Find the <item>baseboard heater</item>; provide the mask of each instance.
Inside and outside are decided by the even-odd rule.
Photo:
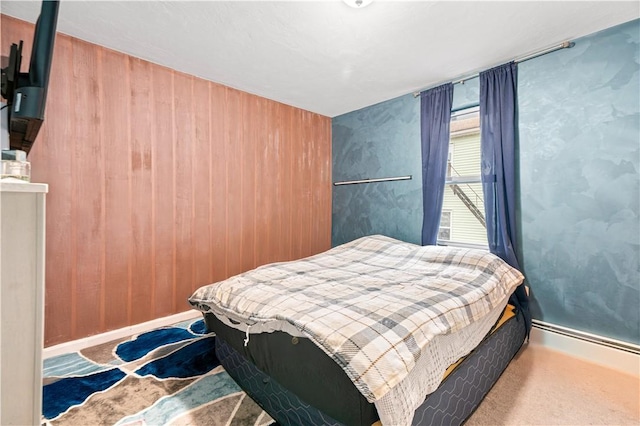
[[[576,330],[569,328],[533,319],[533,327],[538,329],[550,332],[601,345],[611,348],[616,349],[637,355],[640,355],[640,346],[630,343],[621,341],[614,339]]]

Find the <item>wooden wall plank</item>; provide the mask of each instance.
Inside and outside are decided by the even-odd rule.
[[[243,261],[242,242],[242,202],[243,196],[242,189],[243,161],[242,157],[243,129],[242,100],[241,92],[233,89],[226,89],[225,131],[225,140],[227,159],[227,271],[230,276],[242,272]]]
[[[309,203],[312,214],[310,218],[309,237],[307,248],[309,254],[313,253],[316,249],[318,245],[315,239],[316,230],[319,225],[319,210],[321,206],[318,194],[314,189],[320,177],[318,157],[321,151],[318,141],[318,137],[316,132],[321,131],[318,124],[316,114],[309,113],[309,122],[305,129],[308,142],[308,151],[310,155],[307,172],[309,177]]]
[[[291,172],[292,190],[291,194],[293,214],[292,213],[291,231],[292,259],[300,258],[304,255],[303,251],[304,225],[304,216],[309,213],[304,202],[305,180],[304,172],[305,156],[302,122],[303,112],[298,110],[291,110],[292,117],[290,131],[291,142],[289,146],[291,155],[292,167]]]
[[[241,270],[246,271],[255,267],[255,247],[256,185],[255,181],[256,177],[255,165],[256,155],[256,142],[257,135],[256,116],[259,112],[257,108],[257,103],[255,97],[241,91],[242,108],[243,139],[241,143],[241,190],[242,194],[241,207],[241,250],[242,254],[241,265]]]
[[[277,199],[278,197],[278,224],[280,232],[279,249],[279,257],[284,260],[289,260],[293,258],[293,251],[292,236],[294,209],[293,196],[293,150],[292,123],[293,117],[291,112],[292,108],[278,103],[278,120],[279,166],[279,177]]]
[[[134,58],[129,61],[131,78],[130,93],[131,115],[135,119],[130,122],[131,144],[131,206],[132,270],[129,302],[132,323],[139,323],[153,319],[154,292],[151,279],[154,260],[152,256],[152,197],[153,193],[152,180],[152,133],[148,130],[152,127],[151,106],[151,63]]]
[[[101,260],[103,243],[102,217],[103,213],[102,196],[103,160],[101,151],[102,139],[99,129],[101,124],[99,113],[98,85],[101,84],[98,73],[98,47],[75,39],[72,45],[73,79],[73,102],[74,108],[72,116],[74,131],[72,139],[75,171],[75,194],[76,226],[77,232],[75,237],[76,259],[75,270],[76,274],[75,303],[76,316],[73,337],[77,338],[92,333],[98,320],[98,316],[102,282]]]
[[[228,183],[227,132],[226,126],[229,120],[225,120],[226,98],[226,87],[210,82],[210,143],[211,147],[210,152],[210,186],[211,208],[210,214],[211,218],[210,239],[211,261],[212,272],[211,281],[216,282],[229,276],[227,269],[227,228],[227,213],[229,197],[227,187]]]
[[[280,166],[278,133],[279,129],[277,112],[278,113],[277,103],[269,102],[263,98],[263,109],[268,112],[264,114],[263,131],[267,138],[267,147],[264,152],[262,159],[264,169],[266,172],[261,179],[264,191],[263,196],[266,200],[264,208],[267,213],[268,219],[267,223],[263,224],[266,233],[265,237],[268,244],[268,251],[261,260],[263,264],[274,262],[280,260],[280,252],[279,235],[280,219],[278,215],[278,201],[279,181],[280,177],[279,170]]]
[[[255,196],[254,231],[255,265],[263,265],[269,262],[276,247],[271,236],[273,220],[270,200],[273,196],[274,184],[277,185],[271,170],[273,164],[271,160],[274,147],[273,134],[267,124],[270,117],[270,108],[264,99],[255,97],[255,109],[250,116],[254,127],[251,137],[254,141],[255,151]]]
[[[129,124],[131,113],[130,104],[129,57],[123,54],[105,49],[102,56],[102,82],[104,95],[101,110],[102,119],[107,123],[124,123],[124,126],[101,126],[102,139],[108,148],[106,155],[119,161],[105,161],[105,258],[105,283],[104,287],[105,307],[105,324],[112,329],[124,327],[130,323],[129,312],[129,290],[131,286],[131,264],[132,260],[131,235],[128,231],[131,221],[131,191],[130,187],[131,175],[131,154]]]
[[[324,141],[331,141],[331,127],[329,122],[322,116],[315,114],[313,118],[313,128],[311,134],[314,139],[314,156],[315,160],[312,165],[311,175],[313,179],[312,194],[313,199],[312,206],[313,215],[312,219],[311,250],[314,254],[328,249],[331,245],[331,235],[326,233],[326,229],[331,229],[331,216],[332,212],[331,201],[331,180],[332,176],[331,171],[331,144]]]
[[[186,299],[197,286],[223,279],[263,263],[288,260],[329,248],[330,240],[331,160],[330,119],[187,75],[63,35],[57,37],[45,124],[30,156],[33,178],[51,184],[47,200],[45,341],[48,346],[188,310]],[[33,25],[1,15],[3,40],[30,39]]]
[[[73,187],[72,162],[74,154],[71,120],[49,120],[48,117],[59,115],[67,117],[72,116],[72,75],[68,72],[71,65],[72,46],[70,38],[63,38],[55,46],[54,55],[55,59],[52,64],[51,79],[58,83],[49,88],[45,119],[42,130],[42,135],[31,151],[29,159],[32,163],[32,182],[46,182],[50,185],[46,211],[47,231],[46,244],[47,262],[57,266],[45,268],[46,291],[45,296],[45,317],[51,320],[45,322],[45,334],[50,339],[63,339],[72,334],[72,320],[71,309],[60,310],[56,302],[72,294],[72,264],[74,260],[71,248],[73,243],[71,231],[75,225],[73,218],[75,214],[71,196]],[[3,26],[3,32],[8,26],[15,27],[17,21],[10,21]],[[50,167],[37,167],[38,164],[50,164]],[[2,40],[8,40],[3,33]],[[4,43],[3,48],[8,46]]]
[[[269,142],[270,148],[264,160],[268,166],[268,176],[265,180],[265,184],[270,186],[266,194],[270,220],[267,226],[269,231],[268,236],[270,243],[270,254],[266,259],[267,263],[278,261],[282,259],[280,251],[281,247],[279,240],[281,239],[280,230],[281,222],[279,205],[281,196],[280,192],[281,188],[280,181],[282,177],[280,171],[282,166],[280,152],[281,149],[280,126],[278,114],[278,104],[274,102],[269,102],[265,100],[269,113],[266,120],[266,126],[269,136]]]
[[[193,230],[194,248],[193,256],[194,266],[194,278],[191,285],[191,290],[195,291],[199,287],[210,283],[212,279],[211,269],[210,246],[209,242],[210,234],[210,217],[211,205],[210,186],[210,131],[209,127],[210,113],[209,85],[207,81],[200,79],[194,79],[193,91],[194,95],[194,109],[195,133],[192,145],[193,171],[193,184],[194,226]]]
[[[194,221],[193,204],[193,151],[191,146],[195,133],[193,126],[194,105],[193,100],[193,77],[180,73],[175,73],[174,79],[175,137],[174,168],[175,166],[175,191],[176,261],[176,291],[174,303],[174,312],[187,310],[186,300],[192,293],[192,285],[194,277],[193,252],[193,225]]]
[[[170,69],[152,66],[153,98],[152,108],[154,120],[153,144],[154,190],[154,235],[155,261],[154,265],[155,293],[154,318],[169,315],[174,312],[175,289],[175,218],[174,157],[175,146],[174,133],[174,104],[173,73]]]
[[[313,186],[312,174],[313,160],[315,158],[313,130],[313,113],[306,111],[302,111],[302,157],[302,163],[300,173],[302,180],[302,199],[301,204],[307,213],[301,215],[301,257],[305,257],[311,255],[312,251],[311,246],[311,234],[313,223],[312,219],[315,215],[313,208],[312,198]]]

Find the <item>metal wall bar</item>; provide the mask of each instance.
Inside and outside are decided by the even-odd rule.
[[[407,176],[391,177],[381,178],[365,179],[348,181],[334,182],[333,185],[336,186],[347,185],[367,183],[380,182],[394,181],[409,180],[413,179],[411,174]]]

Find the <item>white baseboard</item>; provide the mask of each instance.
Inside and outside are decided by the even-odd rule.
[[[171,325],[179,322],[197,318],[202,316],[201,311],[192,310],[184,312],[123,328],[76,340],[59,344],[54,346],[44,348],[43,353],[43,359],[49,358],[67,353],[75,352],[89,347],[102,344],[111,341],[142,333],[160,327]]]
[[[534,325],[530,334],[530,344],[539,345],[564,353],[577,358],[629,374],[640,377],[640,354],[629,351],[614,348],[609,346],[580,339],[552,331],[539,328]]]

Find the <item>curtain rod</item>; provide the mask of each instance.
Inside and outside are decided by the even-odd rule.
[[[548,48],[517,59],[514,59],[513,62],[518,63],[524,62],[559,50],[567,48],[571,48],[575,46],[575,42],[570,41],[566,41],[558,45],[556,45]],[[453,84],[463,84],[465,81],[480,77],[479,76],[479,72],[471,75],[467,76],[453,82]],[[422,92],[429,89],[423,89],[413,93],[414,98],[418,97]]]

